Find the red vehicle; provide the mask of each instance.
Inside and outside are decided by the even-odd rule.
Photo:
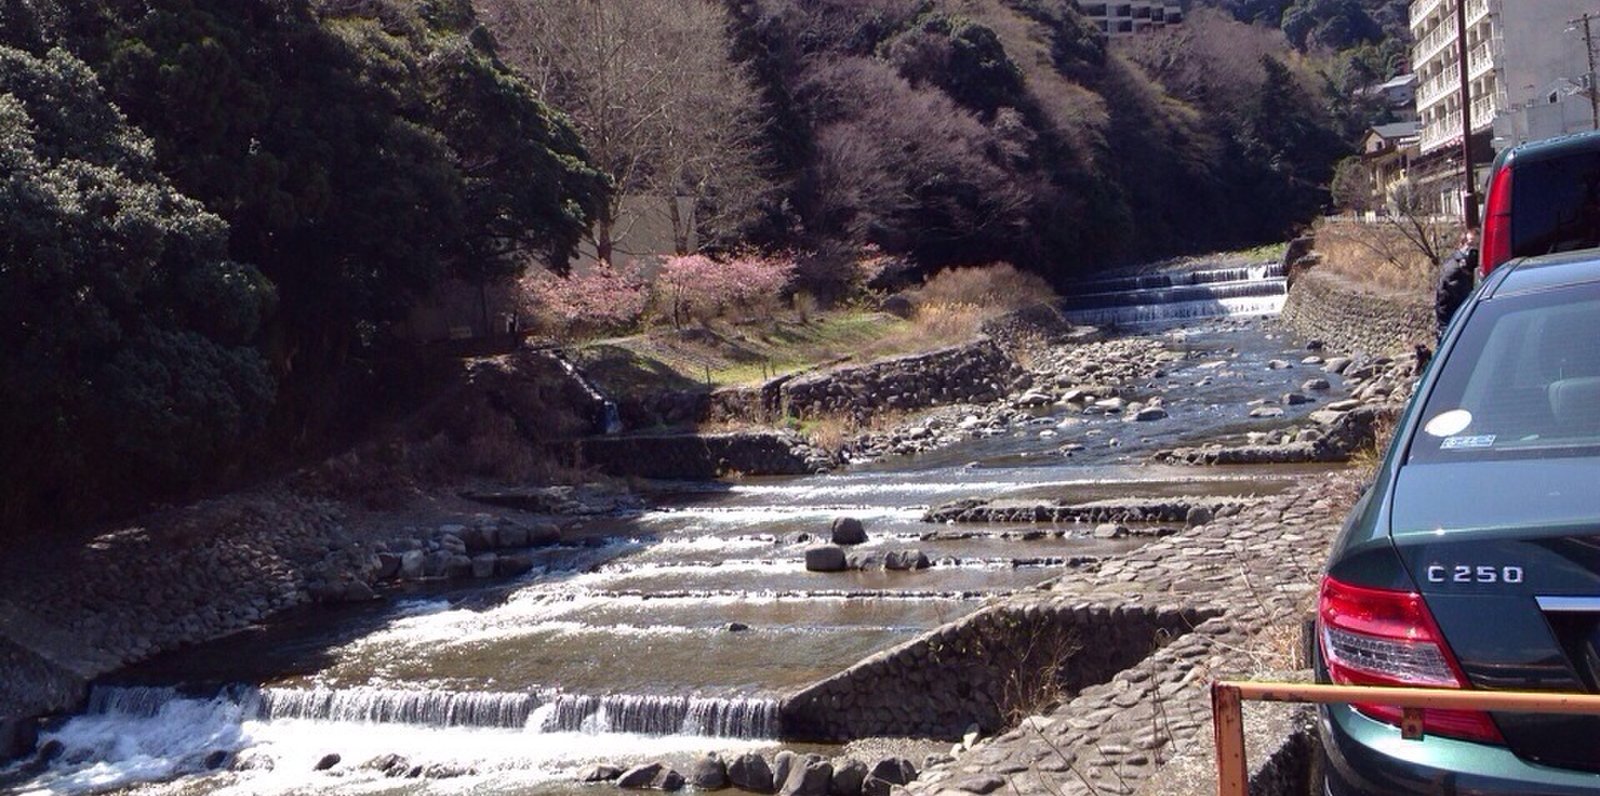
[[[1482,275],[1515,258],[1600,247],[1600,130],[1531,143],[1505,150],[1493,164],[1480,244],[1480,268]]]

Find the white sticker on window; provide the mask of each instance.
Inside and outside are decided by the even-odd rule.
[[[1473,417],[1469,410],[1457,409],[1444,412],[1436,416],[1427,423],[1424,429],[1426,433],[1436,437],[1449,437],[1461,433],[1471,424]]]
[[[1441,450],[1452,450],[1488,448],[1492,447],[1497,435],[1479,435],[1477,436],[1453,436],[1444,440],[1440,446]]]

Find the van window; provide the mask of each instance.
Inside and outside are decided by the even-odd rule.
[[[1512,257],[1534,256],[1600,246],[1600,152],[1588,152],[1527,164],[1514,164],[1512,209]]]

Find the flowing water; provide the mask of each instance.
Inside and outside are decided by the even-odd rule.
[[[1061,305],[1067,316],[1075,322],[1089,325],[1126,327],[1223,317],[1273,315],[1281,310],[1287,298],[1287,281],[1282,265],[1267,265],[1209,268],[1185,271],[1127,276],[1080,283]]]
[[[1063,497],[1078,500],[1134,495],[1263,494],[1285,487],[1296,468],[1181,469],[1144,464],[1151,450],[1289,422],[1314,407],[1286,407],[1286,418],[1250,422],[1245,403],[1294,390],[1310,369],[1270,370],[1265,362],[1299,352],[1252,322],[1222,321],[1149,332],[1186,357],[1140,391],[1164,395],[1171,418],[1151,423],[1051,413],[1004,433],[958,443],[915,459],[882,462],[824,476],[676,485],[643,515],[607,519],[601,546],[564,549],[527,577],[497,585],[457,584],[401,593],[380,604],[305,612],[212,644],[172,654],[96,684],[86,712],[46,732],[43,742],[59,742],[60,754],[45,772],[28,771],[20,789],[72,794],[127,788],[143,793],[569,793],[573,771],[593,762],[687,761],[697,754],[778,747],[777,705],[782,696],[981,607],[986,601],[1072,574],[1072,562],[1129,550],[1138,540],[1096,540],[1085,526],[1064,526],[1061,534],[1022,534],[1016,526],[935,527],[920,522],[924,507],[963,497]],[[860,552],[920,548],[935,564],[922,572],[807,573],[802,553],[840,515],[862,519],[872,537]],[[387,753],[453,778],[388,779],[360,764]],[[331,771],[312,770],[328,752],[343,758]],[[1127,284],[1123,291],[1174,290],[1173,286]],[[1058,450],[1068,441],[1085,446],[1068,458]]]

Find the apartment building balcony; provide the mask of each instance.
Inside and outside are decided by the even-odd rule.
[[[1425,82],[1419,89],[1417,95],[1416,106],[1419,112],[1429,108],[1444,98],[1459,92],[1460,82],[1460,72],[1458,64],[1452,64],[1443,71]]]
[[[1453,14],[1447,14],[1437,27],[1419,38],[1413,50],[1413,64],[1421,64],[1433,59],[1448,46],[1455,46],[1458,29]],[[1468,30],[1489,14],[1489,0],[1467,0],[1466,9]]]
[[[1460,145],[1462,123],[1461,112],[1457,110],[1424,125],[1419,142],[1420,152],[1427,154],[1448,145]],[[1472,103],[1472,133],[1482,132],[1492,128],[1501,103],[1497,95],[1491,94],[1474,99]]]

